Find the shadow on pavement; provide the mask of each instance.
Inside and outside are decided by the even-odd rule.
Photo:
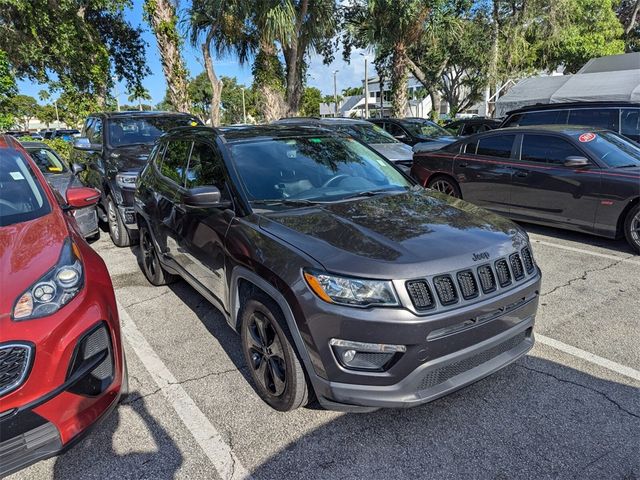
[[[54,479],[62,480],[95,478],[100,479],[112,478],[127,479],[152,478],[158,480],[173,479],[183,462],[183,456],[167,432],[147,410],[144,399],[135,391],[130,393],[126,400],[87,437],[63,455],[56,458],[54,468]],[[132,424],[142,426],[133,432],[116,433],[125,409],[131,409],[137,417]],[[135,436],[150,434],[154,442],[153,451],[144,451],[150,448],[146,445],[135,445],[140,438]],[[119,443],[132,453],[121,454],[114,450],[114,436],[119,436]]]
[[[550,361],[530,356],[472,386],[429,404],[406,410],[381,410],[371,414],[345,414],[287,445],[277,454],[252,471],[254,479],[304,478],[309,479],[344,478],[391,479],[434,478],[513,479],[517,478],[640,479],[640,389],[604,380]]]

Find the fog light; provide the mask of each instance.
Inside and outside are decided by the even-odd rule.
[[[402,353],[406,352],[406,346],[402,345],[378,344],[348,341],[337,339],[331,339],[330,344],[337,358],[343,367],[355,370],[360,370],[383,371],[389,368],[399,357]]]

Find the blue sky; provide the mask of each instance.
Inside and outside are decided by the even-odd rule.
[[[350,64],[345,63],[342,59],[342,51],[335,51],[336,60],[329,66],[323,65],[321,56],[311,55],[307,84],[318,88],[325,94],[333,94],[333,71],[338,69],[337,78],[338,91],[344,88],[352,86],[360,86],[364,75],[364,60],[357,49],[352,55]],[[135,26],[140,25],[144,28],[143,37],[147,44],[147,63],[151,71],[150,75],[144,79],[143,83],[152,95],[152,103],[156,104],[162,100],[166,89],[166,85],[154,36],[142,18],[142,0],[133,0],[133,8],[126,12],[127,19]],[[235,57],[218,58],[215,64],[216,73],[220,76],[235,76],[240,83],[247,85],[252,83],[251,64],[241,66]],[[203,71],[202,60],[198,50],[193,48],[185,40],[184,53],[189,71],[192,77]],[[18,81],[20,92],[38,98],[37,94],[44,86],[28,81]],[[120,103],[127,103],[126,85],[118,85]],[[375,72],[370,62],[369,75],[374,76]],[[371,63],[373,55],[370,51],[365,54]],[[182,2],[183,8],[186,2]]]

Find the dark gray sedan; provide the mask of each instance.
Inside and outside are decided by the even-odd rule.
[[[81,186],[74,174],[68,166],[53,149],[44,143],[38,142],[24,142],[23,145],[55,191],[65,198],[65,194],[68,187],[72,185]],[[95,206],[74,210],[73,214],[83,235],[87,238],[96,239],[99,235],[99,230],[97,214]]]

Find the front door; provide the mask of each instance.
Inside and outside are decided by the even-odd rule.
[[[178,224],[179,247],[180,252],[179,263],[190,276],[204,287],[224,305],[226,304],[225,253],[225,238],[230,224],[234,216],[223,162],[219,150],[213,145],[195,140],[185,178],[186,191],[197,187],[216,186],[221,192],[221,207],[209,208],[199,208],[186,205],[182,201],[176,206],[180,220]]]
[[[512,153],[516,138],[516,134],[493,134],[471,141],[465,145],[464,151],[457,156],[454,163],[454,174],[460,185],[463,199],[492,210],[503,213],[509,213],[510,187],[513,157]]]
[[[588,167],[577,169],[563,166],[568,157],[586,157],[584,152],[566,138],[548,134],[523,133],[519,157],[514,167],[511,196],[511,215],[516,218],[549,224],[569,225],[577,229],[592,230],[595,219],[595,213],[598,207],[601,177],[599,171],[599,167],[594,164]]]

